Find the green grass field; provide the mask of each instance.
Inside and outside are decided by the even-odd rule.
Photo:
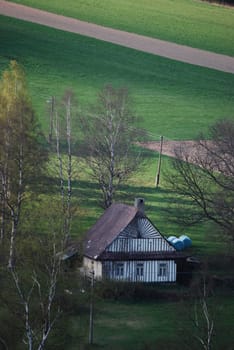
[[[48,120],[46,114],[46,102],[51,95],[61,96],[66,88],[71,87],[76,92],[81,109],[85,110],[90,102],[94,102],[99,89],[105,84],[111,83],[115,86],[127,86],[132,97],[134,109],[139,117],[141,125],[150,131],[153,139],[158,140],[160,135],[164,135],[168,139],[192,139],[201,131],[205,131],[213,121],[219,118],[233,115],[234,102],[233,97],[234,75],[198,67],[158,57],[72,34],[0,16],[1,45],[0,50],[0,70],[6,69],[10,59],[15,59],[24,66],[27,74],[28,82],[34,105],[45,132],[48,130]],[[166,184],[162,182],[160,189],[156,191],[154,185],[155,176],[157,165],[157,155],[151,151],[148,166],[133,178],[129,182],[122,190],[118,199],[132,204],[135,197],[140,196],[145,197],[148,208],[147,213],[152,220],[164,234],[180,234],[182,229],[167,220],[167,214],[163,210],[174,200]],[[83,211],[82,219],[78,218],[79,232],[84,232],[97,217],[101,211],[97,209],[98,192],[94,192],[96,187],[88,182],[87,174],[81,175],[76,187]],[[220,245],[214,241],[212,247],[205,244],[203,234],[205,228],[198,228],[189,229],[197,248],[205,252],[212,249],[216,250]],[[167,157],[163,157],[163,172],[168,166]],[[92,198],[88,195],[92,190]]]
[[[93,102],[98,91],[104,84],[111,83],[115,86],[127,86],[133,99],[134,108],[141,121],[141,125],[148,129],[157,140],[159,135],[164,135],[170,139],[190,139],[195,137],[200,130],[205,131],[212,122],[219,118],[233,115],[234,102],[233,97],[234,75],[197,67],[161,58],[98,41],[1,16],[0,21],[1,44],[0,49],[0,70],[7,68],[10,60],[15,59],[24,66],[27,75],[29,87],[37,113],[45,131],[47,130],[47,120],[45,110],[46,102],[51,95],[60,96],[67,87],[73,88],[77,95],[81,109],[85,110],[91,101]],[[94,340],[98,349],[137,349],[138,344],[142,349],[158,348],[168,350],[176,344],[183,342],[183,334],[187,331],[186,336],[190,336],[191,328],[187,329],[187,315],[183,311],[180,303],[154,301],[147,303],[102,302],[96,306]],[[123,188],[118,198],[131,205],[135,197],[140,196],[145,197],[147,215],[163,234],[173,234],[188,233],[193,238],[195,253],[203,255],[211,255],[223,249],[223,245],[215,238],[204,234],[209,229],[201,226],[192,228],[187,231],[170,222],[164,209],[174,200],[162,175],[161,187],[155,191],[154,180],[157,163],[157,155],[149,151],[149,162],[147,167],[131,179]],[[97,205],[98,191],[83,171],[74,185],[74,195],[79,206],[79,216],[74,222],[73,235],[81,234],[92,224],[102,211]],[[214,301],[218,305],[219,317],[216,325],[219,339],[215,349],[230,350],[234,340],[229,326],[233,323],[233,299],[223,297]],[[77,349],[78,320],[79,314],[77,318],[66,320],[72,324],[70,331],[74,341],[69,350]],[[193,1],[187,1],[188,5],[208,8],[215,12],[231,14],[228,10]],[[163,171],[169,166],[167,157],[163,157]],[[221,39],[216,44],[220,47],[226,43]],[[79,5],[81,9],[87,7],[87,2]],[[51,1],[54,5],[58,6],[64,3]],[[215,15],[211,18],[215,25]],[[226,42],[231,40],[228,34]],[[122,17],[116,15],[116,20]],[[213,30],[209,29],[207,35]],[[196,24],[196,29],[201,25]],[[93,5],[89,1],[88,6]],[[190,34],[186,31],[185,36]],[[173,1],[171,5],[176,6]]]
[[[70,87],[75,90],[82,109],[95,100],[98,90],[106,84],[111,83],[115,86],[127,86],[133,99],[133,105],[142,125],[152,133],[157,140],[160,134],[170,139],[190,139],[195,137],[199,131],[204,130],[216,119],[233,115],[233,97],[234,75],[229,74],[194,66],[166,59],[72,34],[0,16],[1,45],[0,50],[0,70],[6,69],[10,59],[15,59],[24,66],[28,77],[29,88],[33,98],[33,102],[45,131],[46,127],[45,105],[48,98],[52,95],[60,96],[66,88]]]
[[[195,317],[194,312],[194,306],[193,302],[183,301],[178,302],[157,300],[148,301],[144,300],[139,301],[112,301],[98,302],[95,307],[94,326],[94,349],[133,350],[151,350],[155,349],[170,350],[188,349],[192,350],[196,350],[201,348],[198,341],[195,338],[196,328],[193,322]],[[225,299],[214,297],[207,300],[209,307],[209,311],[213,318],[214,324],[214,333],[212,345],[212,349],[217,350],[225,350],[232,349],[232,345],[234,341],[234,336],[231,328],[232,316],[234,309],[233,299],[229,297]],[[75,341],[68,350],[76,350]],[[201,331],[197,333],[201,335]]]
[[[234,48],[233,44],[234,34],[234,9],[218,6],[197,0],[178,0],[174,1],[168,0],[146,0],[143,5],[142,0],[86,0],[88,1],[78,0],[17,0],[16,2],[72,17],[106,26],[120,29],[183,44],[229,55],[234,55]]]

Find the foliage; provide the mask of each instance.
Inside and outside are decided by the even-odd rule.
[[[60,261],[57,249],[62,250],[63,246],[59,243],[62,237],[55,236],[52,231],[52,226],[50,233],[45,236],[33,236],[33,227],[25,226],[29,231],[20,230],[20,224],[27,221],[27,217],[22,217],[22,207],[26,199],[29,199],[29,191],[33,191],[33,180],[38,180],[38,175],[41,173],[47,159],[47,153],[40,143],[40,133],[28,95],[24,73],[21,68],[16,62],[12,61],[9,69],[4,72],[1,82],[0,99],[0,131],[1,135],[0,150],[0,180],[1,230],[1,255],[2,263],[0,279],[4,281],[1,290],[1,298],[4,302],[3,311],[1,322],[10,320],[12,315],[18,318],[19,324],[18,342],[23,348],[43,350],[59,313],[55,300],[60,269]],[[1,343],[7,348],[12,343],[8,333],[1,335]],[[6,318],[4,312],[8,308],[10,318]]]
[[[17,167],[19,166],[21,151],[23,152],[24,170],[24,177],[22,185],[24,187],[33,184],[34,188],[36,184],[35,177],[37,176],[43,171],[43,164],[47,159],[47,154],[42,142],[44,141],[34,112],[28,94],[26,83],[26,78],[22,67],[15,62],[17,61],[11,61],[9,69],[4,71],[0,84],[0,111],[1,135],[0,139],[1,155],[1,168],[4,162],[8,163],[8,175],[11,179],[9,186],[13,186],[8,190],[13,193],[16,185],[13,179],[14,175],[17,180]],[[37,168],[38,163],[42,163]]]
[[[211,2],[223,5],[234,5],[234,0],[204,0],[202,1],[207,1],[213,3]]]
[[[4,68],[10,58],[15,57],[25,64],[28,74],[30,85],[38,111],[42,111],[45,100],[57,91],[62,94],[65,86],[74,86],[78,92],[82,102],[89,103],[96,91],[105,83],[113,81],[118,85],[128,86],[135,98],[138,113],[142,118],[142,125],[146,125],[150,131],[176,138],[193,138],[197,129],[206,129],[209,124],[219,116],[228,115],[234,106],[231,97],[233,82],[233,76],[164,59],[84,38],[8,18],[1,17],[2,37],[0,64]],[[142,306],[123,303],[103,303],[97,311],[98,315],[95,329],[97,342],[107,348],[128,349],[145,344],[145,348],[156,348],[153,344],[156,336],[158,347],[162,349],[169,345],[172,350],[179,337],[168,338],[168,330],[174,334],[183,320],[180,304],[157,302]],[[181,227],[170,226],[165,215],[161,212],[161,208],[173,200],[173,193],[169,191],[164,180],[161,188],[156,192],[151,183],[154,173],[155,156],[151,155],[151,163],[149,168],[128,184],[122,187],[122,191],[126,193],[125,200],[137,193],[147,194],[148,214],[167,234],[169,229],[181,231]],[[222,316],[219,326],[222,334],[227,334],[226,338],[220,340],[219,348],[226,349],[233,344],[233,335],[230,331],[233,320],[233,298],[215,300],[214,304],[220,309]],[[99,214],[92,198],[87,198],[91,191],[94,198],[96,194],[93,184],[87,181],[86,174],[82,176],[76,184],[76,193],[83,196],[82,206],[86,209],[83,230],[89,226]],[[65,345],[77,349],[76,341],[80,323],[80,314],[72,314],[73,318],[55,328],[55,346],[51,345],[51,349],[63,346],[64,339],[61,333],[68,336]],[[15,333],[18,340],[18,319],[13,318],[3,319],[1,325],[3,332],[7,330],[8,337],[13,342]],[[196,247],[205,253],[207,248],[204,244],[202,225],[197,229],[191,229]],[[219,246],[213,239],[208,248],[210,253],[213,247],[219,250]],[[9,311],[1,308],[1,315],[9,316]],[[76,233],[81,230],[79,221]],[[54,65],[54,56],[59,58]],[[63,339],[60,345],[57,336]],[[77,281],[73,275],[72,281]],[[46,123],[41,114],[40,118]],[[157,118],[154,117],[157,110]],[[136,339],[140,341],[136,345]]]
[[[116,300],[128,302],[147,300],[148,301],[153,300],[157,300],[162,302],[169,301],[179,301],[187,297],[188,290],[183,289],[180,285],[165,284],[147,283],[138,283],[122,282],[110,281],[106,280],[106,281],[97,282],[95,285],[95,292],[97,296],[103,300]]]
[[[46,349],[63,349],[70,344],[70,340],[67,336],[69,333],[69,319],[75,315],[83,320],[84,324],[79,326],[76,330],[76,334],[71,336],[79,342],[77,346],[84,342],[87,330],[86,316],[87,312],[86,308],[88,295],[80,292],[83,288],[82,280],[77,272],[72,271],[68,272],[64,269],[64,265],[60,265],[59,277],[56,284],[56,293],[50,306],[50,299],[54,295],[50,293],[52,268],[53,252],[53,247],[56,241],[56,249],[61,250],[61,243],[58,236],[55,240],[54,236],[37,236],[27,233],[17,245],[17,269],[16,273],[21,291],[23,296],[28,303],[29,311],[28,315],[29,319],[29,325],[33,332],[33,345],[32,349],[44,349],[44,347],[40,347],[41,335],[52,322],[52,328],[46,344]],[[0,294],[1,307],[0,308],[0,337],[10,349],[20,350],[30,348],[26,345],[27,341],[27,333],[29,330],[25,328],[25,317],[23,300],[18,294],[14,281],[6,267],[2,266],[0,272],[1,289]],[[50,308],[50,314],[48,319],[47,308]],[[58,264],[59,254],[56,259]]]
[[[48,157],[40,142],[40,133],[34,113],[28,97],[25,77],[22,68],[14,61],[12,61],[8,70],[3,73],[3,77],[0,83],[0,181],[1,231],[1,239],[9,240],[9,266],[12,266],[14,252],[14,241],[17,233],[17,229],[20,218],[22,203],[26,196],[26,192],[30,190],[30,186],[35,185],[35,180],[42,172],[43,166]]]

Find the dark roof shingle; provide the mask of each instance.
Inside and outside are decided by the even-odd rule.
[[[137,214],[141,215],[137,208],[133,206],[129,206],[121,203],[117,203],[111,205],[97,221],[87,232],[86,237],[84,244],[84,255],[92,258],[97,259],[103,252],[113,241],[118,235],[134,218]]]

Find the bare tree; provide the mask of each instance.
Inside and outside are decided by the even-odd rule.
[[[234,120],[224,120],[216,122],[210,129],[209,136],[209,141],[204,141],[204,135],[200,135],[200,140],[191,154],[186,148],[175,149],[176,157],[172,162],[173,166],[173,171],[168,177],[174,191],[178,194],[180,199],[188,200],[184,206],[180,203],[181,213],[180,219],[186,224],[192,224],[206,220],[212,221],[226,233],[228,237],[234,239]],[[188,203],[192,204],[193,210],[189,212]]]
[[[54,116],[53,121],[53,128],[55,136],[55,146],[58,164],[58,170],[60,182],[60,192],[63,210],[64,224],[64,230],[65,246],[68,241],[70,237],[71,224],[72,218],[72,182],[74,166],[74,160],[72,156],[72,123],[74,119],[72,115],[76,113],[75,110],[76,104],[73,92],[69,90],[66,90],[61,101],[57,103],[57,100],[53,99]]]
[[[53,245],[53,252],[50,258],[49,264],[46,264],[47,276],[47,286],[43,285],[42,279],[39,273],[35,271],[32,272],[31,279],[31,284],[27,291],[25,291],[25,286],[15,269],[12,269],[11,273],[13,278],[18,295],[20,303],[22,307],[21,313],[25,330],[25,338],[23,341],[29,350],[33,350],[35,349],[40,350],[44,349],[48,337],[59,315],[59,308],[53,310],[55,302],[56,290],[58,281],[58,277],[60,269],[60,260],[58,257],[55,242]],[[37,319],[40,314],[40,322],[35,322],[35,315],[33,318],[32,303],[32,299],[36,297],[38,306],[37,311]]]
[[[58,297],[58,293],[61,276],[61,260],[58,252],[61,252],[61,243],[57,233],[52,236],[48,235],[41,238],[32,234],[25,234],[24,243],[17,242],[15,246],[15,261],[14,265],[10,270],[2,266],[0,273],[1,281],[6,281],[1,286],[0,296],[1,300],[1,313],[4,305],[7,310],[8,319],[14,321],[9,324],[9,335],[17,328],[19,331],[16,336],[16,345],[23,344],[18,347],[30,350],[40,350],[44,349],[53,328],[61,313],[60,303]],[[0,340],[7,348],[17,348],[7,334],[2,329],[3,323],[1,314],[0,322],[1,320]]]
[[[197,302],[195,302],[194,307],[194,322],[195,330],[194,335],[195,337],[199,342],[203,350],[211,350],[212,348],[212,341],[214,334],[214,318],[209,309],[208,302],[207,288],[205,276],[203,276],[202,281],[202,290],[200,294],[200,296]]]
[[[106,208],[111,205],[116,191],[121,183],[125,181],[140,165],[140,152],[136,150],[135,143],[140,140],[144,134],[143,131],[136,127],[136,119],[131,110],[130,105],[128,91],[124,88],[116,89],[109,85],[99,93],[97,105],[93,114],[87,116],[81,120],[82,131],[83,131],[87,163],[92,171],[92,178],[97,181],[102,192],[102,205]]]
[[[49,124],[48,142],[51,144],[53,139],[53,128],[55,115],[55,98],[56,97],[52,96],[51,97],[48,101],[47,99],[48,106]]]

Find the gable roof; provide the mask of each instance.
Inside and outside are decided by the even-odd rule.
[[[87,232],[86,237],[84,244],[84,255],[95,259],[109,246],[122,230],[138,215],[144,218],[144,216],[136,207],[118,203],[111,205],[97,221]]]

